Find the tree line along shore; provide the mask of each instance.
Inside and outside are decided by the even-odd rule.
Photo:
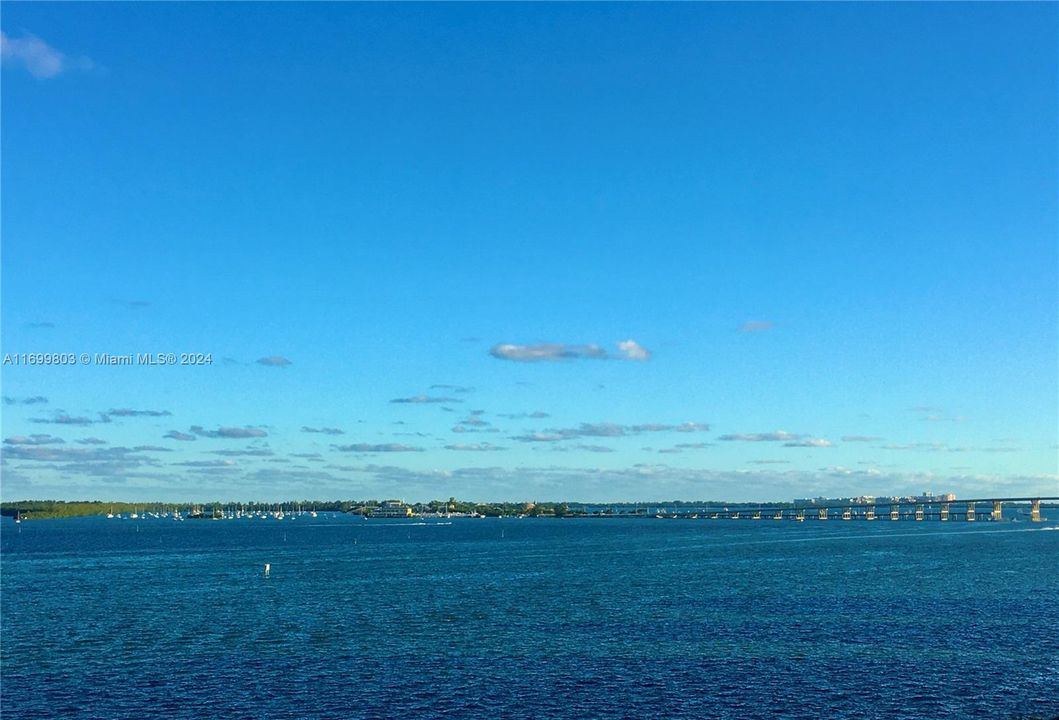
[[[498,517],[502,516],[561,517],[644,514],[662,506],[673,508],[685,506],[724,505],[731,507],[750,506],[750,503],[663,501],[647,503],[626,503],[518,502],[481,503],[450,498],[422,503],[404,503],[392,500],[299,500],[276,503],[252,502],[205,502],[187,503],[31,500],[0,503],[0,516],[24,519],[41,519],[155,513],[180,513],[192,517],[210,517],[237,512],[256,513],[337,512],[371,516],[397,506],[410,516],[446,515]]]

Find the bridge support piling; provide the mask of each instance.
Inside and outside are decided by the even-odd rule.
[[[843,511],[842,516],[842,520],[852,520],[852,508],[847,508]]]
[[[821,508],[818,512],[818,518],[821,520],[828,520],[828,512],[829,512],[828,508]]]
[[[941,505],[939,517],[940,521],[949,521],[949,503],[945,503]]]
[[[899,520],[900,514],[899,505],[892,505],[890,512],[890,520],[895,521]]]
[[[1040,505],[1040,499],[1033,499],[1031,503],[1030,522],[1041,522]]]
[[[991,520],[996,521],[1002,520],[1002,501],[994,500],[992,504]]]
[[[968,502],[967,505],[966,520],[970,522],[976,521],[975,502]]]
[[[874,506],[869,506],[866,511],[865,519],[870,521],[876,519],[876,512]]]
[[[914,517],[916,521],[922,521],[924,518],[924,507],[921,505],[917,505],[915,508],[915,515]]]

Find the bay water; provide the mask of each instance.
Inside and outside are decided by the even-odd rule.
[[[15,522],[5,517],[0,528],[0,709],[3,718],[881,718],[1051,718],[1059,716],[1059,530],[1057,523],[988,523],[605,519],[519,519],[383,520],[322,513],[315,518],[172,521],[88,518]]]

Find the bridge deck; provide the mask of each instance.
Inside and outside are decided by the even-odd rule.
[[[941,519],[943,508],[947,508],[946,518],[968,517],[968,505],[977,505],[974,516],[983,520],[990,520],[993,503],[1029,505],[1039,507],[1041,503],[1059,501],[1059,496],[1038,497],[1005,497],[958,499],[950,501],[938,500],[879,500],[869,503],[832,503],[815,505],[772,504],[738,506],[705,506],[693,508],[670,510],[659,507],[655,512],[645,509],[636,513],[669,517],[689,517],[693,516],[705,518],[775,519],[778,514],[784,519],[795,519],[799,516],[809,519],[823,519],[821,512],[827,515],[827,519],[866,519],[869,510],[873,512],[875,520],[890,520],[896,507],[898,519],[916,518],[921,519]],[[842,518],[847,510],[852,517]]]

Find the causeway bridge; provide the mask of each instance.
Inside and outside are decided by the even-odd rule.
[[[1059,502],[1059,496],[1051,497],[1005,497],[965,499],[949,501],[914,499],[857,503],[852,502],[804,505],[777,504],[732,508],[727,507],[692,509],[681,509],[676,512],[656,512],[654,517],[680,519],[712,519],[814,521],[840,520],[935,521],[956,521],[967,522],[1004,520],[1004,505],[1029,509],[1029,522],[1041,522],[1041,502]]]

